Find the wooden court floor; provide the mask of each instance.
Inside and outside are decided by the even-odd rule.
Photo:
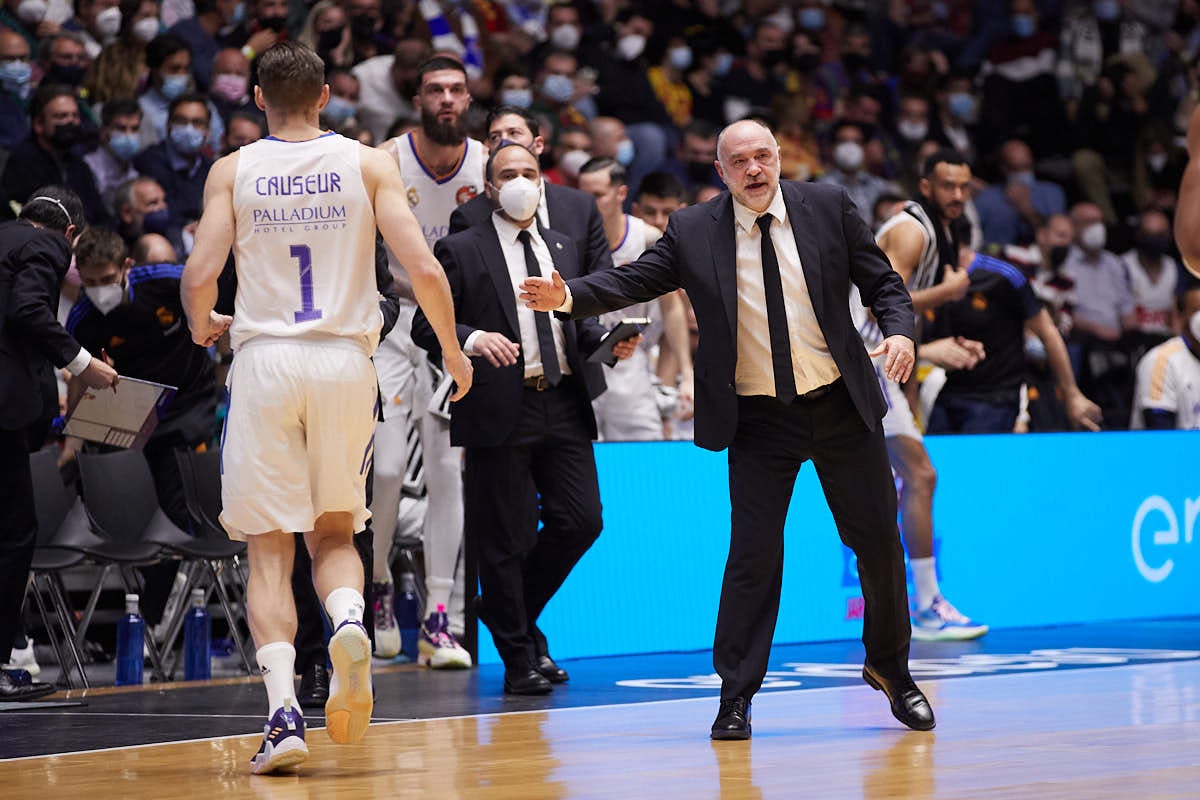
[[[706,736],[716,706],[712,697],[375,724],[358,746],[334,746],[320,729],[309,731],[311,759],[292,775],[250,776],[246,767],[260,737],[241,736],[0,761],[0,798],[100,798],[270,798],[274,800],[322,800],[326,798],[723,798],[1059,798],[1145,800],[1200,797],[1200,661],[1190,661],[968,677],[921,682],[938,714],[938,729],[929,733],[906,731],[890,718],[882,695],[863,685],[760,693],[753,706],[753,741],[712,743]]]

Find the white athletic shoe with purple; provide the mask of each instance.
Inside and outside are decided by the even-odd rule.
[[[308,749],[305,742],[305,726],[303,717],[299,710],[293,707],[293,698],[286,698],[282,707],[274,713],[264,728],[264,740],[259,750],[251,760],[251,774],[262,774],[297,765],[308,758]]]

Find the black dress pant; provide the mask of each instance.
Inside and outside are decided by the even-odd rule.
[[[579,399],[568,377],[556,388],[540,392],[524,388],[520,420],[506,443],[496,447],[467,447],[464,482],[465,508],[465,533],[471,545],[467,551],[478,553],[482,597],[480,617],[490,629],[498,652],[508,667],[520,667],[547,653],[547,645],[536,624],[541,612],[566,579],[571,570],[599,535],[602,526],[598,482],[590,432]]]
[[[908,652],[911,633],[901,544],[898,531],[896,494],[881,424],[873,433],[866,428],[840,380],[823,397],[784,404],[769,396],[739,397],[738,426],[728,457],[732,514],[730,550],[723,581],[714,646],[714,667],[722,679],[722,698],[752,697],[764,679],[777,618],[782,581],[784,524],[798,471],[805,461],[812,460],[842,541],[856,553],[865,607],[863,634],[867,662],[887,679],[908,675]]]
[[[37,536],[37,521],[29,459],[29,437],[26,431],[12,431],[0,429],[0,664],[9,663],[13,639],[20,627],[21,610]]]

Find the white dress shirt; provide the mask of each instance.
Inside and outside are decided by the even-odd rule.
[[[738,395],[776,395],[761,255],[761,232],[756,223],[758,213],[733,200],[735,223],[737,293],[737,360],[735,374],[735,390]],[[769,229],[780,271],[796,392],[802,394],[832,382],[841,375],[830,353],[814,311],[781,189],[777,189],[774,199],[765,213],[775,218]]]
[[[535,312],[519,299],[520,285],[528,276],[523,245],[517,235],[523,230],[528,230],[530,234],[530,244],[543,276],[549,276],[555,268],[546,242],[541,236],[536,224],[526,229],[522,229],[497,213],[493,213],[492,220],[499,239],[513,291],[520,331],[520,344],[524,362],[524,376],[529,377],[543,374],[542,357],[538,341],[535,318]],[[572,374],[567,363],[562,322],[551,313],[550,319],[560,370],[563,375]],[[469,354],[476,355],[473,346],[481,330],[469,335],[465,343],[465,349]]]

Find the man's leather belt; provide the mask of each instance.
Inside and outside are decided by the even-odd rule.
[[[543,373],[538,375],[526,376],[523,381],[524,387],[540,392],[553,388]]]

